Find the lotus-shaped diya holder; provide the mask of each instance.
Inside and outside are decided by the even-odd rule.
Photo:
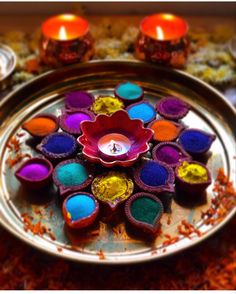
[[[152,130],[145,128],[142,121],[137,119],[132,120],[125,110],[119,110],[110,116],[106,115],[98,115],[95,121],[85,121],[81,123],[81,128],[82,134],[78,139],[79,144],[81,144],[83,148],[82,153],[89,161],[101,163],[104,166],[111,167],[116,165],[126,167],[133,165],[137,161],[141,154],[146,153],[149,149],[148,141],[152,138],[153,132]]]

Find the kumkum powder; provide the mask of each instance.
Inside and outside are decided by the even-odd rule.
[[[99,96],[92,105],[91,108],[92,111],[96,114],[106,114],[108,115],[113,113],[125,107],[124,106],[124,105],[122,101],[121,101],[117,98],[110,96]]]
[[[208,180],[208,176],[207,169],[200,165],[196,163],[189,163],[186,161],[184,161],[180,167],[178,169],[178,176],[183,180],[188,183],[192,183],[190,184],[197,183],[203,183],[207,181]]]
[[[170,121],[164,120],[157,120],[150,124],[149,126],[154,132],[153,138],[158,141],[162,142],[167,141],[172,141],[176,139],[179,135],[180,132],[182,128],[181,128],[174,123]]]
[[[30,120],[26,122],[22,125],[22,128],[29,132],[30,134],[34,136],[38,136],[43,137],[41,136],[46,136],[53,132],[57,129],[57,124],[55,120],[49,116],[37,116],[39,117],[35,117]]]

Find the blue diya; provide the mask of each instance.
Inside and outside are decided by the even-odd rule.
[[[142,120],[144,124],[146,124],[150,122],[156,118],[156,111],[154,107],[147,101],[144,100],[144,101],[139,102],[131,105],[127,107],[127,112],[130,118],[133,119],[138,119]]]
[[[127,82],[123,82],[117,85],[114,92],[115,96],[124,101],[124,103],[131,103],[136,102],[142,99],[144,94],[142,87],[133,82],[125,81]]]
[[[73,109],[82,109],[80,108],[88,109],[93,103],[95,99],[93,95],[87,92],[83,91],[76,91],[72,92],[65,94],[65,104],[66,108]]]

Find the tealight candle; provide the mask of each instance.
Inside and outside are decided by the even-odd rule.
[[[171,14],[156,14],[145,17],[142,21],[140,25],[140,33],[137,40],[136,47],[136,55],[138,59],[155,62],[162,64],[169,65],[175,67],[182,67],[185,63],[187,59],[189,43],[187,36],[188,29],[188,25],[186,21],[182,18]]]
[[[117,133],[111,133],[101,137],[98,142],[98,148],[101,154],[101,155],[104,159],[113,160],[117,160],[126,158],[131,147],[131,141],[125,136],[121,134]]]
[[[40,55],[41,59],[45,64],[57,67],[57,66],[67,64],[84,61],[88,61],[92,56],[94,52],[93,45],[93,40],[89,32],[89,25],[87,21],[81,17],[71,14],[61,14],[63,15],[54,16],[46,20],[42,25],[42,35],[40,45]]]

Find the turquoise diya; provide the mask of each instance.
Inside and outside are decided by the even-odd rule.
[[[76,159],[70,159],[72,160],[67,160],[63,161],[56,166],[54,170],[53,176],[53,180],[55,184],[59,189],[60,195],[63,196],[74,191],[79,191],[84,189],[90,185],[93,179],[93,171],[91,167],[92,166],[87,165],[84,161]]]
[[[80,109],[86,109],[90,108],[93,103],[95,99],[93,95],[87,92],[83,91],[75,91],[65,94],[65,104],[66,108],[75,110]]]
[[[149,123],[155,119],[157,114],[155,109],[148,101],[144,100],[143,101],[132,104],[126,108],[128,114],[131,119],[139,119],[145,124]]]
[[[95,220],[98,214],[99,210],[99,204],[92,194],[87,193],[83,192],[77,192],[70,195],[64,200],[62,210],[64,219],[67,225],[72,228],[77,229],[81,229],[90,226]]]
[[[144,92],[142,88],[137,84],[133,82],[127,81],[125,82],[123,82],[117,85],[114,91],[115,96],[122,100],[125,104],[129,104],[131,103],[136,102],[142,99],[144,95]]]
[[[31,189],[38,189],[48,185],[51,180],[52,173],[53,171],[53,167],[51,163],[47,160],[43,158],[36,157],[26,161],[16,170],[15,175],[18,180],[25,186]]]
[[[125,205],[125,212],[127,219],[131,225],[145,233],[149,235],[155,236],[160,228],[160,220],[163,214],[163,207],[161,201],[154,195],[149,193],[141,192],[131,196],[127,201]]]

